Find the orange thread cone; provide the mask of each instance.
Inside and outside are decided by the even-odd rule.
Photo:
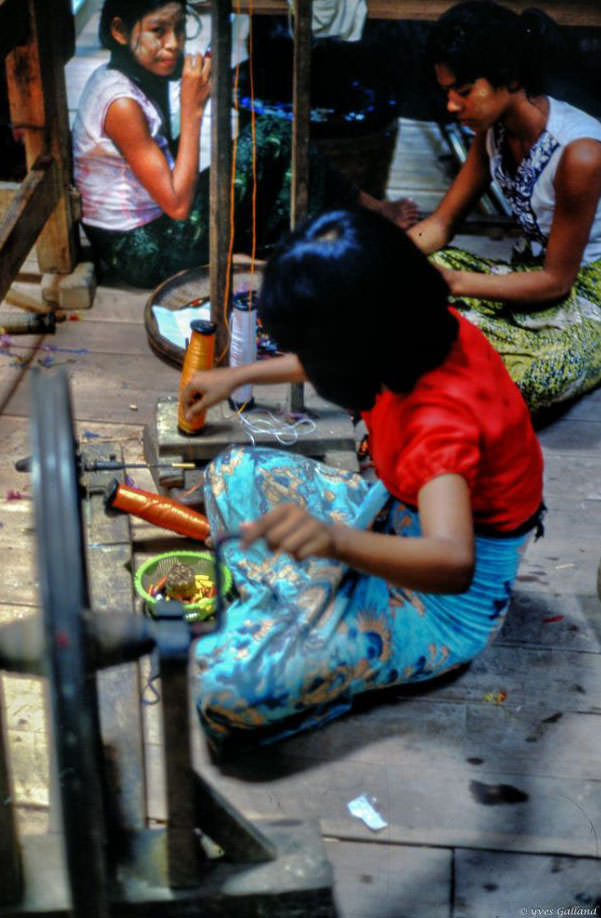
[[[204,427],[206,412],[202,412],[189,421],[185,417],[182,397],[184,390],[194,373],[199,370],[207,370],[212,368],[214,363],[214,355],[216,324],[205,320],[193,320],[190,324],[191,336],[185,354],[179,386],[179,397],[177,425],[180,432],[186,434],[195,434]]]
[[[204,541],[210,533],[209,523],[206,517],[170,498],[154,494],[143,490],[122,485],[115,479],[108,488],[106,495],[106,507],[118,509],[143,519],[155,525],[178,533],[199,541]]]

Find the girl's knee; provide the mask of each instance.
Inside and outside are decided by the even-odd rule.
[[[200,673],[200,680],[199,693],[196,706],[202,723],[208,728],[209,732],[219,735],[224,735],[232,731],[247,730],[263,725],[264,721],[255,706],[255,700],[245,694],[243,688],[232,683],[226,684],[220,681],[217,673],[210,666],[205,671]]]

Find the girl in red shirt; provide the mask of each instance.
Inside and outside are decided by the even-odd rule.
[[[274,738],[319,723],[350,709],[353,695],[381,687],[428,679],[473,658],[500,629],[507,609],[521,554],[541,515],[543,458],[525,402],[498,355],[480,331],[447,307],[447,283],[403,231],[375,213],[337,211],[322,215],[295,232],[266,266],[259,309],[265,328],[286,352],[286,356],[246,366],[221,368],[196,374],[185,393],[188,417],[226,398],[241,384],[308,380],[326,400],[363,412],[378,480],[372,485],[356,474],[335,469],[290,452],[260,448],[231,448],[211,464],[206,472],[205,499],[213,533],[242,528],[243,541],[226,543],[225,560],[233,572],[240,597],[228,608],[224,629],[197,642],[197,659],[201,676],[199,708],[204,725],[215,737],[245,730]]]

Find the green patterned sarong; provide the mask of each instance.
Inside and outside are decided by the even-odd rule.
[[[593,389],[601,380],[601,261],[582,266],[569,295],[554,305],[525,313],[505,302],[467,297],[452,298],[453,305],[483,332],[502,357],[512,378],[518,385],[532,413],[575,397]],[[511,264],[474,255],[464,250],[451,247],[431,255],[431,261],[450,269],[499,274],[542,269],[541,261],[532,260],[517,264]]]
[[[137,287],[153,287],[179,271],[207,264],[209,260],[210,186],[209,168],[199,174],[193,205],[187,220],[178,221],[164,215],[144,225],[128,231],[111,231],[88,225],[84,227],[96,255],[119,279]],[[262,117],[256,121],[255,141],[253,145],[250,128],[243,129],[237,140],[235,177],[233,189],[235,238],[233,251],[250,253],[252,249],[253,203],[253,147],[256,155],[256,226],[258,254],[264,257],[272,246],[290,229],[291,162],[291,129],[289,123],[273,117]],[[358,188],[312,149],[310,163],[309,200],[308,217],[331,207],[351,207],[357,200]]]

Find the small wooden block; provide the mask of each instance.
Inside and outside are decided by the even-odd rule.
[[[54,274],[44,274],[42,280],[42,293],[44,301],[58,305],[62,310],[78,310],[90,308],[93,303],[96,286],[96,279],[94,265],[90,262],[80,262],[71,273],[66,275]]]

